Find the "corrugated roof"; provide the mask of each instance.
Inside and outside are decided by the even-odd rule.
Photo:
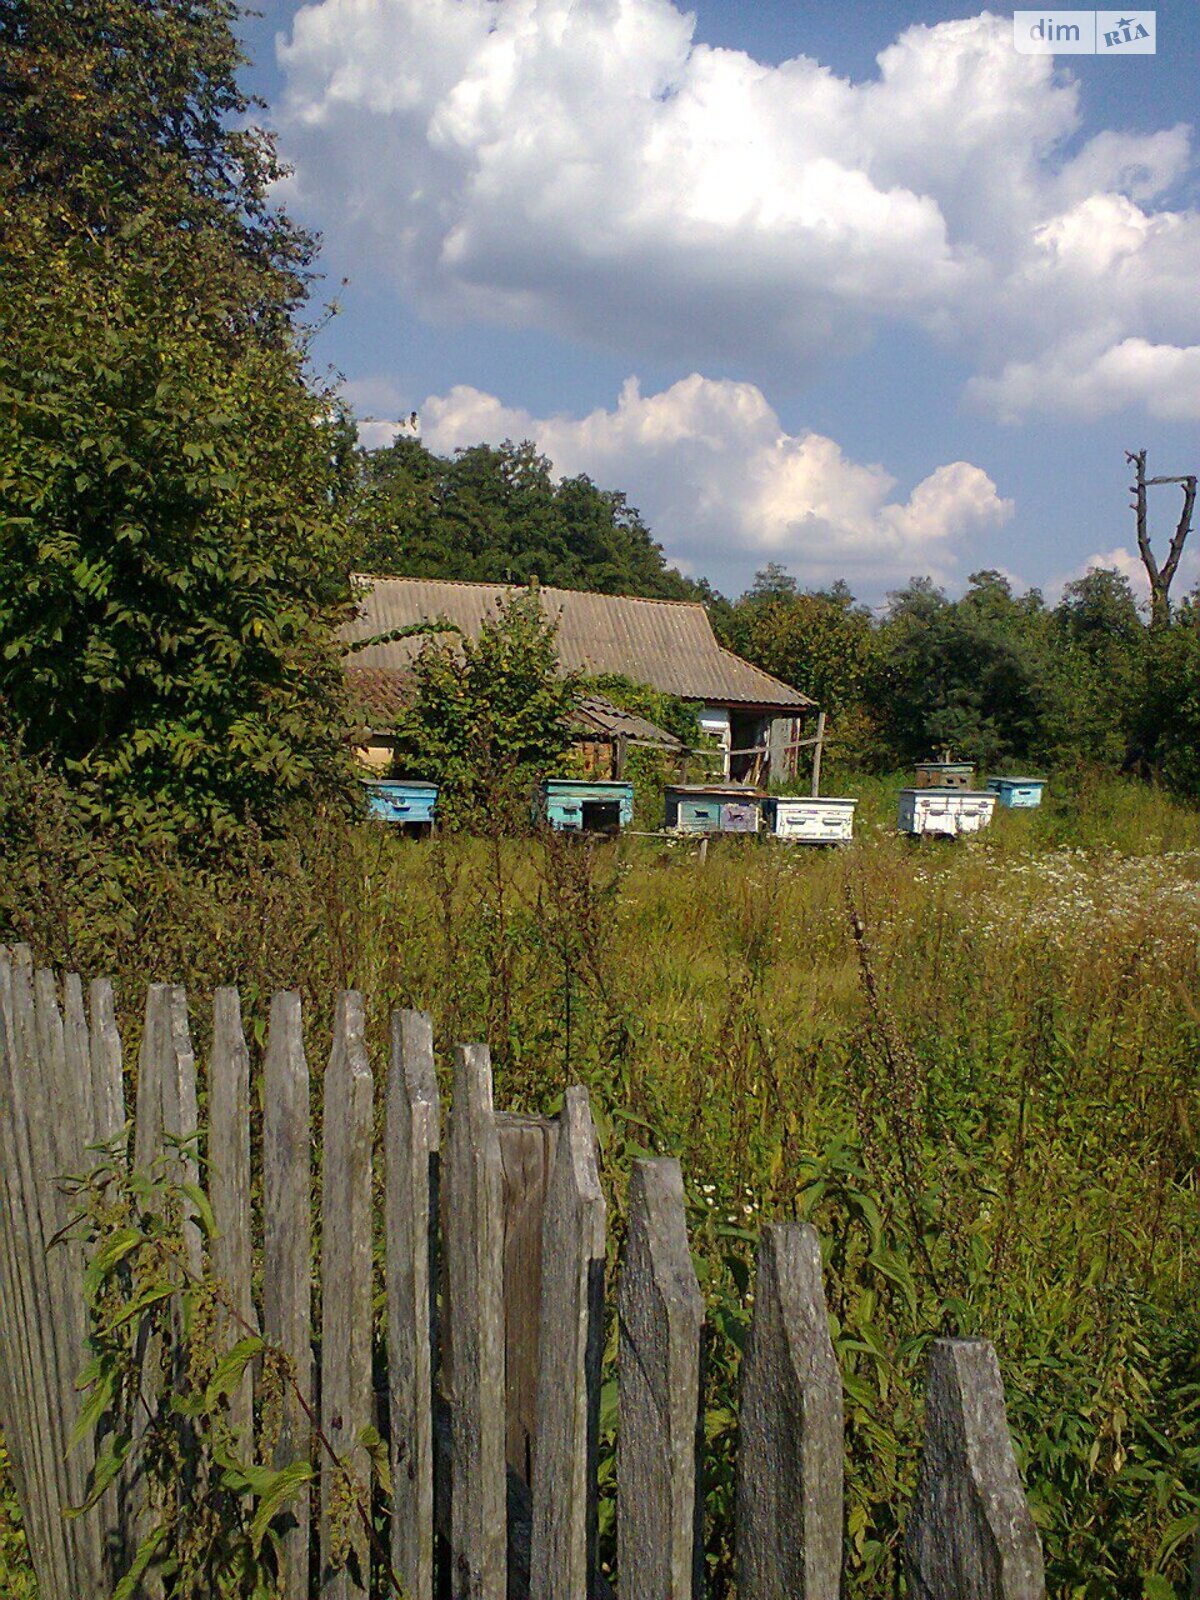
[[[719,646],[703,606],[699,603],[609,595],[544,587],[538,590],[545,615],[557,623],[559,659],[564,669],[592,676],[615,672],[684,699],[719,705],[759,706],[784,712],[800,710],[814,703],[803,694]],[[364,588],[356,617],[342,632],[343,641],[351,643],[423,621],[447,620],[472,636],[495,615],[502,600],[522,591],[516,586],[412,578],[366,577],[356,580]],[[404,672],[425,642],[419,636],[372,646],[354,654],[354,667]]]
[[[682,751],[683,745],[675,736],[644,718],[615,705],[604,696],[590,694],[581,696],[573,709],[571,721],[577,727],[596,732],[606,738],[626,737],[631,740]]]

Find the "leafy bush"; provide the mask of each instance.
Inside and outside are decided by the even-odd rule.
[[[534,590],[503,601],[475,638],[462,637],[449,644],[441,634],[424,645],[413,666],[410,697],[396,728],[398,772],[438,782],[440,815],[453,824],[473,818],[489,825],[528,828],[535,780],[559,769],[572,738],[568,718],[577,690],[577,678],[558,672],[554,625],[544,617]]]

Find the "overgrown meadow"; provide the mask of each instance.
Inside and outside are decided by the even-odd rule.
[[[323,1062],[335,988],[356,985],[369,995],[377,1070],[390,1006],[428,1007],[440,1041],[488,1039],[503,1107],[551,1112],[568,1081],[591,1087],[617,1244],[629,1158],[644,1151],[679,1155],[688,1185],[694,1251],[709,1305],[707,1428],[710,1594],[730,1595],[737,1374],[754,1240],[764,1217],[805,1216],[822,1232],[834,1336],[845,1377],[849,1460],[845,1593],[854,1597],[898,1596],[901,1515],[915,1478],[923,1349],[940,1332],[986,1335],[997,1342],[1020,1461],[1044,1542],[1054,1596],[1183,1597],[1200,1503],[1200,1237],[1196,1197],[1200,1092],[1200,816],[1137,784],[1082,778],[1057,780],[1041,813],[1001,815],[980,841],[912,843],[893,833],[895,782],[863,783],[856,844],[836,853],[736,838],[715,841],[702,861],[695,844],[631,838],[592,845],[553,838],[407,841],[379,827],[313,823],[281,848],[252,843],[220,872],[185,870],[168,858],[117,861],[52,817],[37,849],[10,864],[0,891],[0,936],[29,937],[41,956],[117,979],[127,1056],[136,1049],[144,983],[158,977],[187,982],[200,1049],[209,1026],[200,1000],[219,982],[237,982],[258,1046],[273,988],[303,990],[312,1065]],[[19,1539],[0,1454],[0,1590],[23,1595]],[[611,1450],[604,1459],[604,1534],[611,1554]],[[616,1385],[608,1382],[602,1426],[612,1441]]]

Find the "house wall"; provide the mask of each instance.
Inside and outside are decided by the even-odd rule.
[[[354,753],[359,762],[373,773],[384,774],[390,772],[393,764],[395,748],[393,739],[373,736],[366,744],[355,746]]]

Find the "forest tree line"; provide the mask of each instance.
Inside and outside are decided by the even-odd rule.
[[[1015,595],[1006,576],[991,569],[972,574],[961,597],[952,600],[928,578],[915,577],[877,610],[858,602],[845,582],[807,590],[779,564],[770,564],[736,600],[673,570],[645,522],[622,494],[600,489],[585,476],[558,480],[534,443],[481,444],[444,458],[406,431],[391,446],[359,453],[354,548],[363,570],[370,573],[502,583],[538,580],[553,586],[702,601],[719,638],[730,649],[813,697],[830,716],[830,756],[849,768],[888,771],[945,749],[994,769],[999,763],[1045,769],[1087,764],[1159,777],[1183,793],[1200,794],[1200,610],[1193,595],[1176,604],[1168,626],[1152,627],[1126,575],[1100,567],[1069,583],[1053,605],[1036,590]]]
[[[887,771],[944,746],[989,766],[1088,763],[1160,777],[1182,793],[1200,794],[1200,608],[1188,598],[1150,627],[1121,575],[1095,571],[1071,585],[1056,604],[1013,592],[999,573],[978,573],[958,600],[916,579],[876,615],[841,585],[809,592],[771,566],[736,600],[677,572],[626,495],[580,476],[558,479],[533,442],[482,445],[439,457],[408,427],[385,449],[359,448],[354,417],[312,354],[320,324],[316,242],[276,204],[283,164],[242,87],[236,4],[203,0],[184,8],[129,0],[89,0],[85,5],[17,6],[0,40],[0,422],[0,763],[32,760],[89,826],[213,847],[249,822],[277,829],[293,804],[352,809],[358,788],[350,754],[353,719],[338,632],[354,605],[353,571],[556,586],[702,601],[726,645],[812,696],[831,714],[831,758],[852,767]],[[28,785],[0,791],[0,831],[29,826]]]

